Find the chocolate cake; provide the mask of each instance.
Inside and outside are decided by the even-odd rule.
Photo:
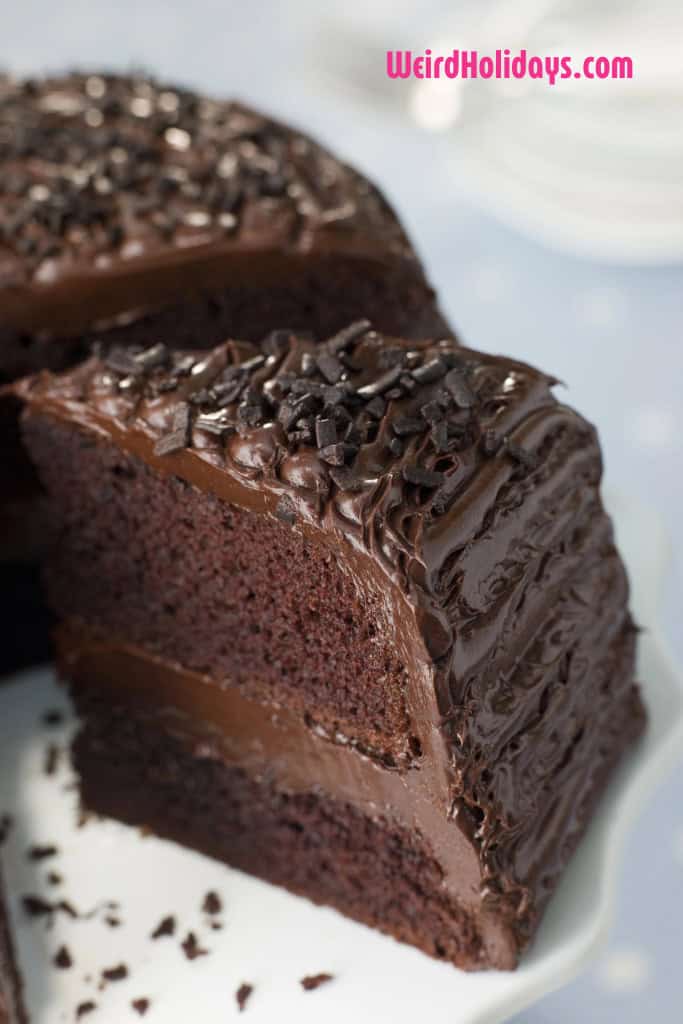
[[[0,77],[0,385],[41,368],[65,368],[87,353],[92,339],[125,345],[160,337],[172,346],[218,343],[232,332],[254,339],[283,324],[322,336],[358,316],[370,314],[383,329],[414,337],[447,331],[417,258],[392,209],[375,187],[308,137],[238,103],[217,101],[142,77],[72,73],[63,77],[22,81]],[[13,647],[1,656],[6,669],[48,655],[44,629],[37,628],[34,571],[25,564],[36,556],[43,528],[33,480],[18,460],[10,409],[0,409],[0,591],[7,599],[2,618],[11,616]]]
[[[162,345],[96,356],[64,375],[42,374],[21,386],[24,438],[46,488],[54,530],[46,573],[50,600],[60,619],[60,666],[83,722],[74,756],[87,808],[155,831],[325,904],[466,969],[516,966],[619,758],[641,730],[645,715],[633,680],[635,630],[627,609],[628,584],[600,498],[601,457],[594,428],[552,396],[553,379],[521,363],[460,348],[454,343],[387,339],[360,321],[315,346],[310,338],[278,330],[259,343],[228,342],[202,354],[173,352]]]

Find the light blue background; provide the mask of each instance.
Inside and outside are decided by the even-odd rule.
[[[0,61],[13,70],[32,72],[68,66],[143,66],[163,77],[242,98],[302,124],[378,181],[397,205],[422,254],[447,313],[471,346],[514,355],[543,366],[567,383],[570,402],[599,425],[605,452],[607,486],[648,501],[661,513],[672,539],[672,558],[663,620],[679,660],[683,661],[680,570],[683,559],[683,417],[681,397],[683,390],[683,267],[635,269],[596,264],[551,251],[502,226],[459,194],[450,142],[421,133],[393,108],[366,102],[319,74],[327,55],[314,47],[324,23],[322,4],[205,0],[106,4],[75,0],[47,3],[25,0],[3,8],[0,42]],[[529,1024],[574,1024],[585,1021],[621,1024],[680,1020],[683,889],[683,778],[680,771],[655,796],[634,831],[621,879],[621,898],[608,950],[581,978],[518,1018]],[[323,44],[334,45],[328,30]]]

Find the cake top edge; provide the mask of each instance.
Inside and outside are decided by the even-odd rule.
[[[18,384],[14,390],[27,404],[62,408],[67,418],[82,419],[86,409],[123,430],[146,435],[154,457],[170,459],[184,449],[228,457],[250,475],[288,475],[303,489],[322,496],[332,487],[347,495],[364,492],[389,475],[396,474],[433,517],[445,512],[460,483],[459,465],[474,458],[510,460],[519,472],[533,468],[536,456],[507,437],[514,425],[535,409],[558,406],[550,389],[557,381],[526,364],[465,349],[450,339],[414,341],[383,337],[367,320],[356,321],[318,345],[312,336],[283,329],[272,332],[259,343],[230,340],[209,351],[173,351],[161,342],[142,348],[100,350],[79,367],[57,376],[46,371]]]

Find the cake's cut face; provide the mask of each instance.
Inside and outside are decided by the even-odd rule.
[[[55,534],[46,577],[53,606],[61,618],[60,659],[85,725],[75,747],[86,805],[184,842],[323,902],[465,968],[514,967],[587,822],[615,761],[642,728],[643,712],[633,681],[634,629],[628,613],[626,579],[599,496],[601,457],[593,428],[552,396],[552,380],[524,364],[459,348],[451,341],[395,341],[357,321],[321,344],[280,330],[259,343],[229,342],[204,353],[174,353],[162,345],[101,355],[63,376],[42,375],[21,386],[24,437],[47,490]]]
[[[35,81],[0,80],[0,381],[46,367],[64,366],[83,351],[83,335],[107,336],[126,342],[149,338],[149,331],[160,330],[168,343],[215,343],[232,331],[251,339],[282,323],[319,334],[335,329],[352,316],[372,315],[383,328],[423,336],[443,327],[416,256],[392,210],[374,186],[306,136],[237,103],[216,101],[142,77],[73,74]]]

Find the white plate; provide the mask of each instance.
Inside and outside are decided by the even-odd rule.
[[[650,718],[648,735],[619,771],[553,902],[532,951],[516,972],[467,975],[341,917],[192,853],[109,822],[92,821],[78,829],[74,784],[65,757],[56,775],[48,777],[42,772],[47,742],[65,743],[71,726],[50,730],[40,721],[45,709],[67,705],[49,670],[36,671],[0,690],[0,810],[10,811],[17,820],[3,854],[32,1024],[52,1024],[73,1019],[76,1005],[92,998],[98,1010],[83,1020],[111,1024],[140,1019],[130,1007],[131,1000],[147,996],[151,1003],[146,1022],[220,1024],[239,1017],[233,994],[243,981],[255,985],[244,1019],[253,1024],[360,1021],[411,1024],[427,1015],[431,1024],[495,1024],[523,1008],[573,976],[604,939],[614,901],[616,869],[630,823],[646,795],[683,749],[683,686],[654,625],[658,587],[668,556],[656,518],[627,502],[611,502],[634,585],[634,603],[638,620],[651,628],[641,636],[640,667]],[[18,903],[21,893],[68,899],[79,911],[89,911],[109,899],[120,903],[121,928],[106,925],[106,907],[85,921],[58,914],[52,930],[43,919],[27,919]],[[200,907],[208,889],[219,893],[224,903],[223,930],[212,931]],[[189,963],[179,945],[191,929],[211,953]],[[148,936],[161,919],[172,912],[180,924],[176,936],[151,942]],[[30,863],[25,854],[30,844],[58,844],[60,854],[52,860]],[[97,991],[101,970],[126,962],[131,976]],[[324,971],[334,974],[334,981],[312,992],[301,991],[299,978]],[[50,961],[63,942],[76,960],[71,970],[55,970]],[[44,879],[51,868],[64,875],[64,886],[51,889]]]

